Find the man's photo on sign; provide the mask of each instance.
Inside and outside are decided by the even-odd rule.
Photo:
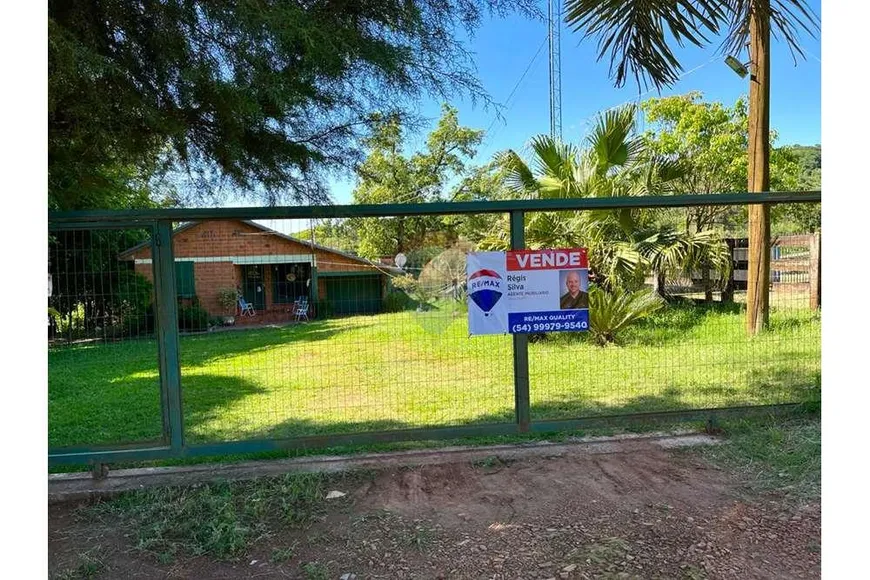
[[[560,289],[563,293],[560,297],[560,309],[583,309],[588,308],[588,279],[587,270],[564,270],[560,272]]]

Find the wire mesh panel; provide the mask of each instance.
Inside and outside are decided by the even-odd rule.
[[[161,219],[153,226],[92,228],[92,222],[49,233],[49,439],[55,461],[106,460],[127,444],[162,441],[160,448],[125,450],[125,457],[178,456],[242,447],[196,444],[323,435],[322,444],[330,445],[329,435],[422,428],[512,423],[519,430],[528,425],[526,385],[530,385],[531,422],[599,416],[819,401],[820,395],[820,236],[801,224],[818,224],[817,205],[793,212],[783,204],[772,208],[768,321],[758,334],[747,331],[748,225],[744,206],[640,209],[632,198],[611,203],[619,209],[553,210],[510,209],[514,214],[467,214],[460,217],[424,213],[405,217],[355,217],[303,223],[286,220],[251,221],[229,210],[214,218],[168,225],[178,214],[155,212],[137,219]],[[472,250],[505,250],[523,234],[528,248],[588,247],[589,332],[528,335],[528,384],[525,377],[526,340],[508,335],[468,336],[465,255]],[[115,448],[110,456],[96,448]]]
[[[150,228],[125,229],[81,229],[49,232],[48,365],[49,443],[51,448],[82,446],[104,446],[161,440],[162,422],[157,342],[154,335],[154,308],[153,275],[150,264],[139,263],[125,251],[142,243],[149,247]]]
[[[813,240],[813,235],[787,235],[788,221],[773,219],[769,328],[754,337],[746,331],[747,225],[744,207],[632,211],[635,228],[632,236],[623,235],[606,214],[594,217],[604,223],[588,223],[590,258],[590,332],[581,334],[550,334],[533,336],[529,349],[532,420],[539,420],[802,402],[819,399],[821,341],[819,312],[810,301],[810,251],[796,248]],[[717,219],[700,230],[693,225],[701,210]],[[800,282],[784,272],[808,272]],[[606,229],[611,235],[602,239],[591,235]]]
[[[348,237],[373,225],[377,218],[359,218],[343,225],[344,234],[332,236],[324,228],[300,233],[294,222],[278,220],[252,222],[240,220],[206,221],[180,227],[172,238],[176,264],[191,264],[192,272],[176,277],[179,301],[181,376],[186,440],[191,443],[372,431],[512,421],[513,417],[513,380],[510,336],[468,339],[463,284],[466,246],[457,245],[458,236],[447,228],[430,233],[427,239],[437,240],[421,251],[409,252],[402,269],[395,264],[395,253],[360,257],[344,245]],[[451,227],[462,227],[457,218]]]

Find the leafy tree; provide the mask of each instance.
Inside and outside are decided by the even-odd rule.
[[[484,132],[460,126],[456,109],[445,105],[437,127],[429,135],[424,149],[411,155],[404,154],[406,139],[401,120],[395,116],[385,117],[378,121],[372,137],[367,140],[370,153],[357,169],[359,181],[353,193],[354,204],[384,204],[417,203],[445,201],[468,193],[462,186],[452,196],[448,190],[450,183],[464,174],[468,160],[474,155]],[[431,244],[442,248],[452,243],[458,235],[437,216],[416,216],[412,217],[364,218],[351,220],[360,240],[359,255],[370,258],[417,250]]]
[[[94,336],[108,336],[109,329],[122,327],[134,332],[138,326],[143,331],[150,331],[151,319],[150,305],[153,299],[152,283],[143,276],[133,271],[132,262],[117,262],[118,252],[134,245],[145,237],[145,230],[126,229],[122,230],[69,230],[52,233],[49,237],[49,257],[48,270],[52,277],[52,291],[48,303],[71,328],[73,318],[78,318],[78,330]]]
[[[813,146],[799,145],[794,145],[786,146],[785,149],[793,154],[801,168],[801,174],[799,187],[813,190],[821,188],[821,179],[822,157],[821,145],[811,145]]]
[[[821,227],[821,204],[785,204],[777,206],[772,210],[774,216],[780,218],[782,233],[801,233],[818,231]],[[799,168],[796,189],[810,191],[821,190],[821,146],[792,145],[783,147],[783,151],[790,155]]]
[[[740,97],[731,108],[719,102],[705,102],[700,92],[691,92],[685,95],[649,99],[640,104],[648,126],[644,138],[648,147],[657,154],[680,161],[685,171],[673,187],[675,193],[692,194],[731,193],[745,191],[747,166],[748,121],[746,101]],[[738,222],[744,223],[745,209],[731,206],[704,206],[675,210],[685,215],[685,231],[703,231],[716,225],[733,226]],[[800,168],[787,148],[774,148],[771,153],[771,191],[797,190]],[[770,141],[775,142],[776,132],[771,130]],[[746,235],[743,231],[737,231],[738,236]]]
[[[317,244],[351,253],[357,252],[359,241],[358,233],[347,219],[334,218],[332,219],[318,220],[313,227],[293,234],[293,237],[306,242],[313,240]]]
[[[795,57],[803,54],[798,38],[801,30],[813,34],[820,28],[818,18],[804,0],[566,0],[566,22],[578,31],[585,31],[585,36],[598,36],[599,60],[609,51],[612,74],[618,87],[622,85],[631,73],[639,84],[651,82],[657,88],[672,85],[679,77],[682,66],[670,46],[674,41],[681,46],[687,41],[697,46],[709,44],[708,34],[726,33],[721,49],[733,57],[741,57],[747,50],[750,63],[748,157],[748,192],[765,192],[770,190],[770,35],[784,40]],[[769,207],[757,203],[749,208],[749,270],[746,325],[749,333],[754,335],[767,326],[769,318],[770,240],[770,222]]]
[[[172,173],[187,180],[192,193],[211,198],[222,184],[273,202],[285,195],[312,200],[326,199],[322,179],[327,171],[350,166],[358,159],[358,138],[365,133],[372,111],[409,111],[411,99],[421,94],[485,96],[474,75],[471,57],[455,34],[457,30],[474,31],[484,12],[538,14],[534,0],[315,0],[300,2],[233,0],[97,0],[86,2],[48,1],[48,108],[49,192],[57,207],[70,207],[68,200],[90,195],[89,189],[108,185],[116,168],[133,168],[133,176]]]
[[[507,200],[517,198],[517,193],[506,186],[505,179],[505,168],[494,160],[481,166],[470,169],[450,195],[450,201],[462,202]],[[482,213],[451,216],[443,216],[441,220],[446,230],[454,232],[458,239],[476,243],[489,235],[493,229],[498,227],[503,221],[501,214],[487,214]]]

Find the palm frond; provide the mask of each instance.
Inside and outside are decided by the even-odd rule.
[[[500,152],[495,155],[495,162],[504,172],[504,182],[508,189],[515,193],[526,194],[538,191],[539,185],[532,171],[515,151],[511,150],[506,151]]]
[[[533,249],[543,248],[576,247],[584,245],[584,237],[585,229],[582,221],[576,212],[538,212],[532,216],[526,226],[526,246]]]
[[[594,156],[597,172],[604,175],[613,168],[631,165],[643,151],[644,143],[642,139],[636,136],[632,137],[635,127],[635,120],[637,109],[635,105],[628,105],[609,110],[598,116],[595,127],[588,137],[587,141]]]
[[[615,342],[617,335],[629,325],[653,314],[664,306],[664,301],[656,294],[647,290],[630,291],[619,288],[607,290],[592,284],[589,290],[589,314],[590,332],[598,344],[602,346],[608,343]]]
[[[511,247],[509,235],[497,232],[490,232],[489,234],[478,242],[476,248],[477,251],[508,251]]]
[[[749,17],[752,10],[766,12],[770,22],[772,37],[786,42],[794,60],[806,57],[800,43],[801,32],[815,38],[820,30],[820,18],[804,0],[565,0],[565,22],[576,32],[583,32],[583,38],[596,37],[598,45],[598,60],[609,54],[611,76],[617,87],[623,86],[629,75],[633,75],[639,87],[648,88],[650,83],[657,89],[673,85],[684,68],[667,42],[670,34],[680,47],[688,43],[702,48],[710,42],[708,35],[716,36],[725,29],[725,39],[719,48],[722,53],[737,55],[744,53],[749,37]]]
[[[717,35],[728,16],[721,1],[711,0],[565,0],[565,22],[576,31],[584,31],[584,38],[596,36],[598,44],[598,60],[610,53],[610,73],[618,87],[623,85],[631,73],[639,86],[648,88],[650,81],[658,89],[675,83],[683,68],[669,45],[666,37],[669,33],[681,47],[687,42],[702,47],[709,43],[708,34]]]
[[[712,230],[692,233],[662,230],[643,234],[636,244],[637,250],[650,264],[654,270],[668,273],[672,275],[689,274],[702,268],[708,268],[721,282],[729,277],[732,266],[732,258],[728,247],[719,233]]]
[[[729,25],[725,39],[719,49],[724,54],[738,55],[743,53],[749,41],[749,22],[751,11],[756,10],[762,13],[766,12],[770,22],[771,35],[777,40],[781,39],[785,41],[796,64],[799,57],[806,58],[799,41],[801,31],[814,38],[820,30],[820,18],[805,0],[727,0],[724,2],[729,18]]]
[[[566,164],[570,163],[573,151],[569,151],[570,146],[562,143],[556,139],[548,135],[536,135],[530,139],[529,145],[534,155],[535,166],[539,173],[557,176],[561,175],[564,171]]]

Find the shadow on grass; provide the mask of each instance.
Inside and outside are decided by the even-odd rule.
[[[188,432],[187,443],[192,445],[219,442],[253,440],[287,439],[297,437],[327,437],[331,435],[341,435],[372,432],[394,431],[421,427],[418,423],[388,419],[319,421],[307,418],[299,418],[287,420],[256,430],[249,430],[242,433],[234,433],[230,431],[199,429],[197,433]]]
[[[275,328],[265,328],[216,333],[205,335],[182,337],[180,347],[182,365],[203,365],[222,358],[243,354],[253,354],[291,343],[309,343],[328,340],[345,331],[371,326],[371,323],[355,324],[350,328],[339,321],[316,321],[302,325],[293,325]]]
[[[807,403],[820,400],[820,376],[817,370],[798,369],[782,364],[747,372],[746,380],[748,384],[737,387],[726,385],[695,385],[683,386],[671,385],[654,393],[629,394],[623,397],[615,390],[600,392],[601,399],[594,399],[583,393],[574,398],[553,399],[534,402],[530,408],[533,421],[587,418],[702,409],[784,404],[793,403]],[[200,429],[195,437],[191,437],[191,443],[203,443],[224,440],[255,439],[282,439],[296,437],[323,436],[411,429],[505,423],[514,421],[514,408],[510,406],[493,412],[482,413],[462,422],[445,423],[420,421],[411,416],[400,419],[366,419],[354,420],[338,416],[333,420],[320,420],[300,417],[284,421],[242,434]],[[532,399],[536,395],[532,386]]]
[[[119,445],[161,440],[163,424],[159,388],[154,378],[131,378],[120,381],[91,382],[80,386],[81,397],[74,392],[67,392],[64,397],[53,399],[49,390],[49,447],[54,448],[84,445]],[[183,404],[186,425],[196,426],[218,415],[232,403],[245,397],[263,392],[262,388],[241,378],[207,374],[186,377]]]
[[[821,401],[821,376],[818,370],[808,368],[802,369],[785,363],[769,366],[763,369],[748,369],[746,377],[747,384],[738,387],[726,385],[694,385],[682,386],[670,385],[654,394],[638,394],[621,397],[617,391],[602,391],[600,396],[612,399],[609,401],[582,397],[544,400],[532,403],[531,416],[533,421],[595,417],[703,409],[799,403],[813,403]]]
[[[686,340],[686,335],[696,328],[704,324],[710,316],[719,317],[725,325],[731,319],[736,320],[742,309],[742,305],[726,302],[698,303],[688,300],[678,300],[669,304],[664,309],[628,328],[623,334],[622,343],[626,345],[630,344],[656,346],[661,346]]]
[[[49,353],[49,393],[62,374],[62,384],[75,384],[71,374],[78,372],[82,386],[107,381],[125,382],[137,373],[156,372],[158,367],[158,356],[157,343],[154,339],[74,346],[52,349]],[[227,357],[266,351],[277,346],[295,343],[304,344],[327,340],[347,330],[371,326],[356,324],[351,327],[326,321],[318,321],[308,324],[283,327],[233,331],[181,337],[179,347],[182,367],[203,365]]]
[[[820,372],[810,367],[796,369],[793,364],[781,363],[747,371],[744,385],[670,385],[653,393],[631,393],[627,388],[624,396],[616,389],[577,394],[537,401],[532,384],[532,421],[568,419],[726,407],[732,407],[820,401]],[[459,423],[424,423],[411,416],[400,419],[363,418],[356,420],[341,416],[340,410],[332,420],[301,417],[270,423],[266,420],[260,429],[236,422],[225,423],[225,413],[243,398],[267,393],[263,387],[239,377],[206,374],[184,376],[183,400],[184,422],[188,442],[193,444],[248,439],[278,439],[433,427],[513,422],[513,406],[475,416]],[[158,438],[162,431],[159,391],[153,379],[131,379],[119,382],[89,383],[86,397],[70,393],[62,400],[49,400],[49,437],[51,446],[123,444]]]
[[[694,330],[706,325],[705,333],[714,332],[725,340],[750,339],[743,333],[744,323],[742,315],[746,308],[742,304],[716,302],[710,303],[696,303],[685,300],[679,300],[647,318],[641,320],[619,332],[617,336],[616,346],[646,346],[663,347],[686,341],[689,334]],[[772,313],[769,328],[764,335],[774,335],[778,333],[790,333],[810,330],[813,325],[818,324],[819,315],[807,309],[780,310]],[[590,334],[585,333],[554,333],[530,335],[530,342],[568,346],[580,343],[594,344]]]
[[[117,343],[51,352],[49,359],[49,438],[51,446],[120,444],[155,439],[162,431],[156,345],[155,341],[132,341],[126,344]],[[673,384],[639,393],[630,386],[624,386],[624,397],[617,387],[597,393],[582,393],[535,402],[531,411],[535,421],[722,407],[784,403],[820,400],[820,375],[817,365],[799,358],[806,355],[783,350],[776,362],[746,370],[738,385]],[[377,419],[378,410],[372,407],[353,414],[374,417],[355,420],[338,411],[331,418],[323,408],[324,419],[301,417],[290,420],[267,422],[260,428],[217,428],[224,413],[245,397],[267,393],[258,383],[236,376],[182,372],[185,424],[191,443],[258,438],[282,438],[448,426],[447,422],[423,423],[411,415],[397,419]],[[295,342],[306,344],[330,339],[343,332],[377,324],[376,319],[353,325],[331,320],[277,328],[266,328],[184,337],[180,343],[184,367],[200,365],[237,354],[265,351],[279,345]],[[632,340],[685,340],[685,334],[710,314],[734,315],[740,311],[740,305],[714,303],[710,305],[679,305],[640,325]],[[513,408],[491,410],[454,425],[513,422]],[[787,319],[774,329],[789,329],[814,322],[812,316],[802,315],[796,324]]]

